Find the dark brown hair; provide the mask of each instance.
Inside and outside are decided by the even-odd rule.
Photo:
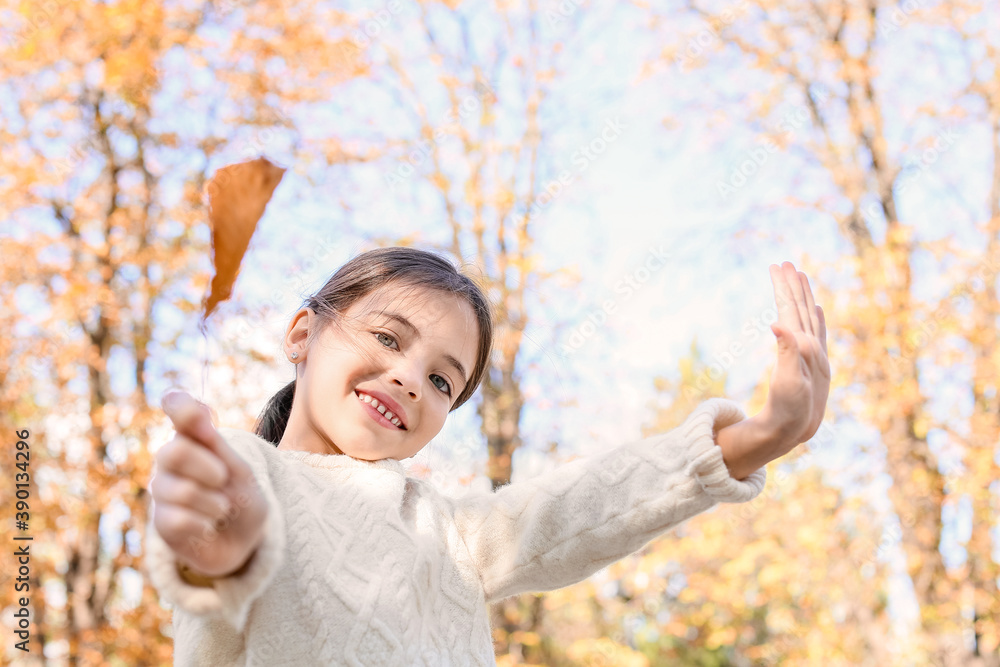
[[[312,309],[318,318],[319,326],[310,328],[306,344],[308,348],[326,326],[338,324],[340,316],[357,301],[390,283],[451,294],[464,298],[471,306],[478,322],[479,340],[476,362],[466,385],[450,410],[455,410],[467,401],[478,387],[487,371],[492,350],[494,330],[493,313],[488,300],[476,280],[463,274],[447,259],[434,253],[410,247],[384,247],[365,252],[355,257],[339,268],[319,291],[305,301],[304,306]],[[272,397],[261,413],[254,427],[254,433],[275,445],[281,440],[291,412],[296,382],[292,380]]]

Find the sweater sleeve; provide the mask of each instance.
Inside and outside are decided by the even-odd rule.
[[[219,432],[227,442],[250,466],[268,506],[263,538],[245,569],[239,574],[214,580],[212,587],[202,587],[191,585],[180,576],[174,552],[158,533],[153,525],[151,512],[146,534],[145,566],[151,581],[163,600],[183,611],[194,615],[225,620],[239,632],[243,630],[252,602],[259,597],[278,571],[284,558],[285,538],[284,519],[272,488],[265,459],[258,440],[237,429],[219,428]]]
[[[745,502],[758,496],[766,482],[766,469],[760,468],[741,481],[730,476],[715,438],[716,431],[747,417],[740,407],[729,399],[713,398],[700,403],[681,425],[665,433],[628,443],[596,456],[573,461],[544,474],[500,488],[496,492],[467,496],[453,501],[453,519],[481,578],[487,603],[525,592],[557,589],[578,582],[611,563],[633,553],[658,536],[720,502]]]

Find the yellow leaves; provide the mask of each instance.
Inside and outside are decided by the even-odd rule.
[[[793,632],[796,626],[796,620],[790,609],[784,606],[775,608],[769,608],[766,620],[768,628],[771,632],[783,634]]]
[[[208,317],[219,302],[228,298],[238,273],[241,262],[257,223],[286,169],[277,167],[263,157],[252,161],[228,166],[220,169],[206,185],[209,201],[209,216],[212,228],[213,261],[216,272],[204,308],[203,321]]]
[[[711,650],[714,650],[720,647],[733,644],[737,638],[737,634],[736,629],[732,625],[713,628],[705,639],[705,647]]]
[[[581,639],[572,643],[566,652],[566,656],[580,666],[608,667],[614,666],[625,667],[649,667],[649,660],[643,655],[626,646],[621,645],[606,637],[592,639]]]
[[[541,640],[539,635],[535,632],[518,630],[513,632],[509,636],[509,640],[526,646],[536,646],[540,644]]]
[[[435,171],[431,178],[431,182],[439,188],[443,193],[447,194],[450,187],[450,181],[439,171]]]
[[[465,181],[464,192],[465,203],[472,208],[477,209],[481,206],[484,199],[483,192],[481,188],[481,184],[478,181],[470,180]]]
[[[757,580],[760,585],[765,588],[782,584],[787,574],[783,566],[776,563],[772,563],[763,567],[757,575]]]
[[[500,188],[497,194],[496,194],[494,202],[496,207],[501,210],[512,208],[516,199],[515,194],[512,190],[505,188]]]
[[[796,535],[796,539],[800,545],[811,551],[823,548],[824,541],[826,536],[824,530],[814,524],[807,523],[799,526]]]

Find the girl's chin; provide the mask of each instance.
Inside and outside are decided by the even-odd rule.
[[[373,462],[391,458],[399,461],[403,461],[410,458],[420,451],[411,453],[404,451],[391,451],[387,449],[373,448],[366,448],[361,448],[344,450],[343,453],[355,459]]]
[[[359,447],[340,448],[343,453],[355,459],[367,461],[376,461],[388,458],[395,458],[394,453],[384,446],[380,446],[376,443],[369,444],[363,444]]]

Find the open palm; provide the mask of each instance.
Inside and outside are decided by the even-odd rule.
[[[778,358],[771,375],[770,386],[764,413],[788,440],[790,447],[809,440],[817,431],[822,422],[829,393],[831,372],[828,358],[825,315],[821,307],[815,304],[807,276],[803,272],[797,271],[792,263],[787,261],[779,265],[769,265],[778,311],[778,321],[770,325],[778,344]]]

